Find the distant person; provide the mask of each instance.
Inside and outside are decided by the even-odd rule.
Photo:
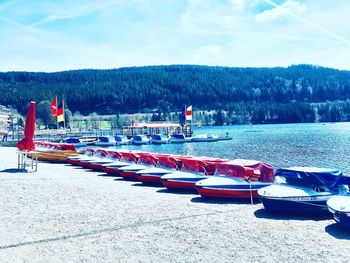
[[[3,133],[3,136],[2,141],[7,141],[8,133],[9,132],[5,130]]]

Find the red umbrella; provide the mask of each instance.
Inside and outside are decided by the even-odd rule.
[[[28,112],[26,118],[26,120],[24,132],[24,138],[15,145],[22,151],[24,150],[26,151],[30,151],[35,149],[34,140],[33,142],[35,128],[36,114],[36,104],[33,100],[32,102],[31,100]]]

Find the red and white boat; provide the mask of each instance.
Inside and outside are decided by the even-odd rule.
[[[236,198],[240,199],[253,198],[258,198],[258,191],[260,188],[268,186],[272,184],[274,177],[274,171],[272,166],[259,161],[251,160],[236,159],[225,163],[218,164],[216,170],[215,176],[200,181],[196,183],[197,190],[201,196],[205,197],[228,198]]]
[[[139,158],[139,155],[135,153],[130,151],[125,151],[127,152],[119,152],[120,156],[119,160],[117,160],[111,163],[105,164],[102,165],[103,169],[103,171],[109,175],[115,176],[119,176],[119,168],[126,166],[128,166],[137,162]]]
[[[161,184],[161,177],[166,174],[172,173],[177,170],[179,169],[179,162],[175,157],[168,155],[159,155],[157,156],[158,160],[156,166],[138,171],[136,173],[138,180],[146,184]]]
[[[121,156],[119,152],[115,151],[108,151],[108,155],[103,158],[96,160],[89,161],[88,168],[97,171],[103,171],[103,165],[111,164],[112,163],[119,160]]]
[[[227,160],[223,160],[205,157],[199,157],[195,158],[180,158],[182,165],[180,171],[176,171],[170,174],[167,174],[161,177],[161,180],[165,187],[169,189],[196,189],[195,183],[199,181],[208,178],[214,173],[217,164]]]
[[[138,171],[146,169],[156,165],[158,161],[158,160],[157,156],[153,153],[141,153],[137,162],[137,163],[126,166],[121,167],[118,169],[119,173],[120,176],[126,179],[137,179],[137,174],[136,174]]]
[[[73,156],[68,158],[68,163],[69,163],[75,166],[80,166],[80,161],[84,161],[85,159],[89,159],[95,155],[96,151],[93,149],[87,149],[84,154],[84,155],[77,156]]]
[[[108,153],[106,150],[98,149],[97,149],[94,155],[90,157],[86,158],[83,159],[79,161],[79,165],[83,167],[88,169],[91,162],[100,160],[107,157]]]

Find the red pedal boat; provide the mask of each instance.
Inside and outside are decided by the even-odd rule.
[[[231,198],[237,198],[241,199],[252,198],[258,198],[258,191],[260,188],[268,186],[272,184],[274,177],[273,167],[271,165],[263,163],[259,161],[251,160],[236,159],[226,163],[218,164],[215,175],[196,183],[196,187],[200,195],[204,197]]]

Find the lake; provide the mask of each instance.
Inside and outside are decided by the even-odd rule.
[[[334,168],[341,170],[346,174],[350,174],[350,122],[345,123],[318,123],[296,124],[253,125],[210,127],[195,128],[195,134],[208,133],[223,135],[227,132],[233,137],[232,141],[209,142],[176,144],[134,146],[136,145],[124,146],[122,148],[137,149],[146,151],[201,156],[225,157],[230,159],[239,158],[260,160],[271,164],[275,167],[306,166],[312,166]]]

